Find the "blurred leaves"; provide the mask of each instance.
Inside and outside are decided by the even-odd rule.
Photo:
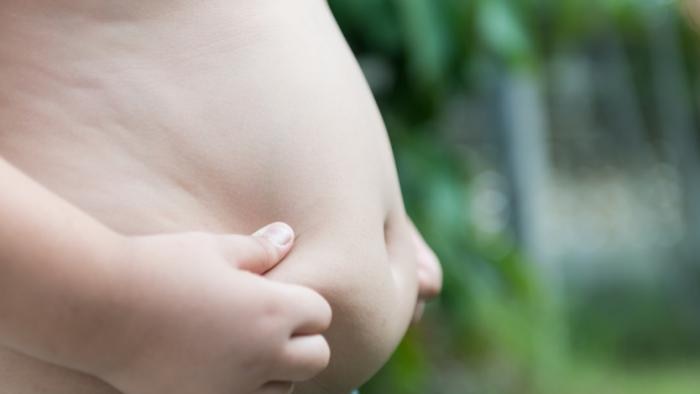
[[[634,53],[634,66],[644,82],[646,66],[637,60],[642,57],[649,12],[674,9],[674,2],[651,0],[330,0],[331,8],[373,86],[393,144],[408,212],[442,261],[445,273],[444,291],[440,299],[429,306],[424,323],[412,328],[387,367],[363,389],[363,394],[452,394],[633,393],[624,387],[641,387],[620,382],[617,392],[598,377],[620,372],[613,366],[590,364],[571,357],[570,344],[595,352],[595,346],[623,351],[629,343],[642,350],[661,331],[669,338],[655,342],[663,345],[690,333],[673,327],[661,330],[625,326],[627,320],[648,324],[649,310],[668,308],[664,318],[676,325],[669,302],[653,292],[613,291],[594,297],[582,290],[554,291],[535,262],[526,260],[508,231],[486,233],[477,225],[473,207],[478,185],[474,181],[485,168],[475,164],[474,153],[460,135],[489,123],[478,123],[475,114],[490,119],[495,104],[491,95],[505,74],[524,71],[533,75],[549,76],[552,61],[561,54],[580,53],[599,57],[600,43],[613,39],[623,42],[617,51]],[[690,68],[699,65],[696,40],[685,39],[685,50],[696,54],[687,61]],[[495,141],[497,129],[480,132]],[[479,104],[473,108],[465,97],[474,97]],[[700,79],[695,72],[693,80],[700,87]],[[624,307],[638,301],[637,308]],[[693,382],[684,375],[683,382]]]
[[[445,33],[441,20],[437,14],[439,10],[436,2],[429,0],[395,0],[403,34],[403,43],[407,56],[409,78],[414,79],[419,89],[426,89],[432,86],[439,85],[446,66],[446,51],[449,47],[449,37]]]
[[[516,67],[526,65],[531,59],[533,50],[528,32],[519,17],[520,13],[516,7],[518,3],[508,0],[481,0],[477,8],[476,23],[479,35],[487,48],[495,52],[508,63]]]

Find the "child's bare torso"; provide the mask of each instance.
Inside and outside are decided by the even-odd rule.
[[[16,3],[9,1],[0,5],[0,155],[58,194],[118,231],[131,234],[189,231],[249,232],[273,220],[285,220],[295,227],[299,240],[291,255],[269,276],[280,280],[309,285],[327,297],[334,310],[334,323],[328,335],[333,354],[330,368],[311,383],[297,386],[300,393],[339,393],[364,380],[383,363],[403,335],[412,314],[416,295],[414,259],[394,166],[384,127],[369,91],[323,0],[302,0],[291,2],[261,1],[150,2],[148,8],[133,2],[133,12],[87,7],[76,17],[82,2],[70,2],[77,10],[51,0]],[[0,394],[115,394],[114,390],[95,380],[0,348]]]

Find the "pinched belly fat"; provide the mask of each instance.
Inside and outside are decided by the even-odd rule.
[[[333,307],[334,320],[327,334],[332,352],[330,367],[313,381],[299,384],[295,393],[345,394],[368,379],[386,361],[403,336],[412,316],[417,291],[414,255],[386,130],[367,86],[324,1],[306,0],[284,3],[261,1],[252,6],[246,2],[221,2],[218,7],[201,7],[195,17],[155,23],[146,34],[122,21],[110,27],[105,22],[89,34],[79,34],[79,26],[66,30],[60,40],[51,42],[59,33],[31,32],[22,39],[46,50],[18,57],[16,49],[0,42],[0,102],[9,103],[1,108],[0,155],[56,193],[114,229],[128,235],[183,231],[250,232],[276,219],[292,224],[298,235],[296,246],[284,262],[268,275],[271,279],[308,285],[323,294]],[[113,389],[80,374],[0,349],[0,394],[117,394]],[[162,38],[168,38],[169,46],[163,50]]]

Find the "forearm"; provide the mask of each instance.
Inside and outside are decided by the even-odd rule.
[[[109,304],[113,267],[111,263],[120,237],[87,215],[36,183],[0,157],[0,271],[0,346],[4,346],[44,360],[79,369],[84,361],[94,361],[92,356],[103,343],[104,327],[112,323],[106,317],[104,307]]]

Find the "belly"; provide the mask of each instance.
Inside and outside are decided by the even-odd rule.
[[[310,286],[322,293],[334,308],[334,322],[328,334],[333,354],[329,370],[296,392],[317,393],[343,392],[365,380],[383,364],[404,333],[412,311],[416,291],[414,263],[391,152],[384,127],[366,84],[323,2],[307,1],[295,5],[263,9],[247,16],[239,33],[213,41],[211,45],[169,54],[168,60],[107,56],[96,63],[74,65],[73,75],[85,75],[90,87],[80,83],[49,91],[40,103],[5,107],[0,116],[9,127],[0,132],[0,154],[38,181],[114,229],[128,235],[182,231],[249,232],[273,220],[286,220],[298,232],[298,242],[292,254],[269,277]],[[115,394],[112,389],[89,377],[0,349],[0,393]]]

